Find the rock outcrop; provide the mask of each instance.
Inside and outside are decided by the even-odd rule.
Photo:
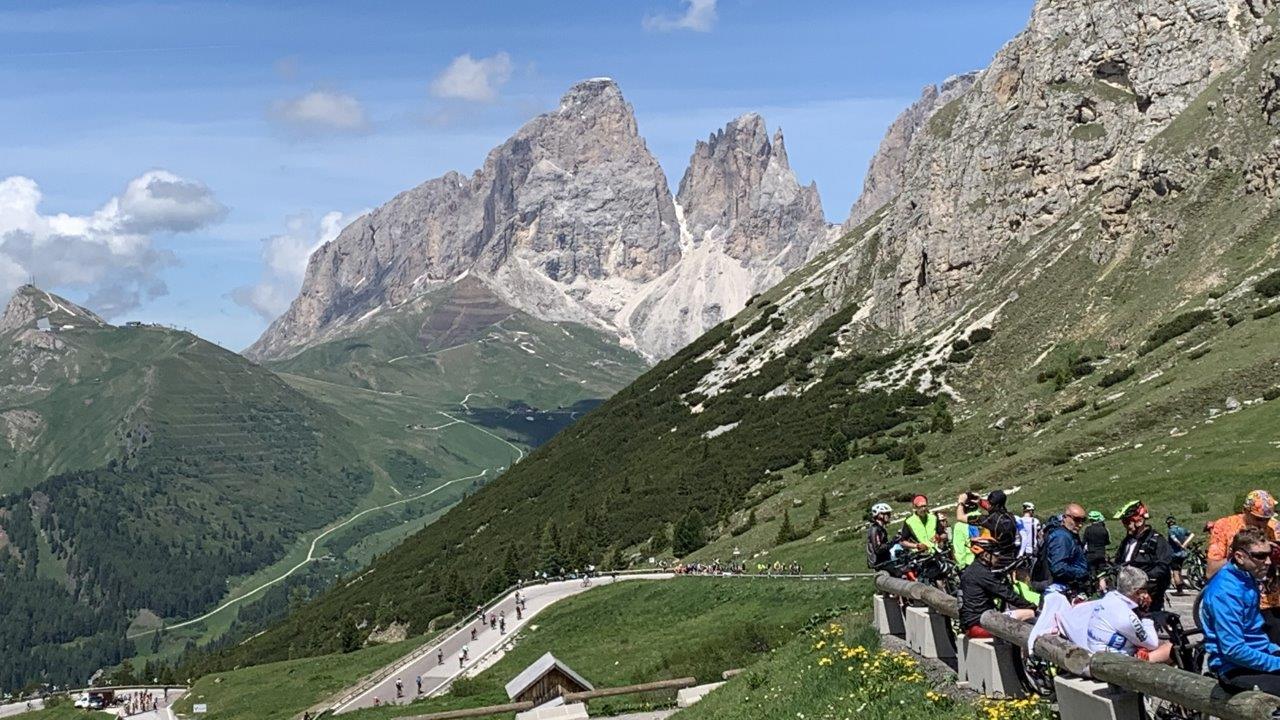
[[[591,79],[573,86],[554,111],[538,116],[489,154],[482,168],[469,177],[452,172],[406,192],[351,224],[311,257],[300,296],[245,354],[260,361],[289,357],[311,345],[348,334],[379,311],[467,277],[486,286],[499,302],[544,320],[584,323],[618,336],[619,342],[653,359],[665,356],[742,307],[746,299],[804,261],[829,235],[815,186],[800,187],[790,169],[779,133],[771,143],[759,116],[745,116],[697,147],[679,199],[692,226],[685,230],[664,174],[639,133],[632,110],[612,79]]]
[[[972,87],[978,73],[972,72],[947,78],[941,85],[930,85],[925,87],[919,99],[900,115],[889,128],[871,161],[859,196],[852,208],[843,229],[849,231],[859,225],[896,196],[902,189],[908,152],[912,140],[936,112],[950,103]]]
[[[1222,71],[1237,65],[1274,32],[1265,17],[1274,7],[1272,0],[1043,0],[1035,6],[1029,27],[1004,47],[973,81],[973,87],[934,113],[911,138],[902,169],[901,191],[885,206],[883,219],[869,235],[876,237],[873,255],[865,244],[851,250],[850,261],[833,270],[831,281],[864,299],[864,318],[874,326],[903,335],[937,322],[964,305],[969,291],[1006,248],[1019,246],[1085,206],[1102,208],[1094,228],[1080,228],[1098,234],[1089,257],[1104,264],[1133,240],[1127,212],[1135,199],[1145,193],[1177,193],[1177,184],[1143,152],[1147,143],[1167,128]]]

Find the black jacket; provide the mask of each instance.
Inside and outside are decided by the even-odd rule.
[[[889,561],[891,545],[888,530],[882,525],[874,521],[869,524],[866,535],[866,551],[868,568],[877,569],[883,564]]]
[[[1105,559],[1107,548],[1110,544],[1110,535],[1105,523],[1100,521],[1091,523],[1085,527],[1082,533],[1086,556],[1091,563],[1096,563]]]
[[[1015,592],[1009,582],[997,576],[993,572],[982,560],[978,559],[965,568],[959,577],[960,597],[959,618],[962,630],[978,624],[983,613],[989,610],[1001,610],[1007,607],[1022,608],[1033,608],[1034,606]]]
[[[996,554],[1002,558],[1009,559],[1016,557],[1020,545],[1019,538],[1017,520],[1006,508],[994,509],[979,522],[979,526],[988,530],[996,542]]]
[[[1168,542],[1162,535],[1148,525],[1138,536],[1127,535],[1120,544],[1114,559],[1115,564],[1131,565],[1144,571],[1155,582],[1169,577],[1171,569],[1172,551]],[[1126,562],[1126,557],[1130,552],[1130,548],[1136,545],[1131,556]]]

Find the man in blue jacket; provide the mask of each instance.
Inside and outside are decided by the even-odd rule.
[[[1041,549],[1042,557],[1033,573],[1033,584],[1062,592],[1088,592],[1091,574],[1083,545],[1077,533],[1086,520],[1085,511],[1080,505],[1073,503],[1066,507],[1062,516],[1051,518],[1047,525]]]
[[[1208,657],[1209,667],[1224,687],[1233,690],[1256,689],[1280,695],[1280,647],[1270,641],[1265,632],[1259,605],[1260,598],[1258,584],[1267,575],[1271,562],[1271,544],[1259,529],[1245,528],[1237,533],[1230,546],[1230,561],[1215,575],[1202,593],[1198,622],[1204,633],[1204,647]]]

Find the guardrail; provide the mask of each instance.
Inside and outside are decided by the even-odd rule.
[[[1091,653],[1058,636],[1040,636],[1033,649],[1036,656],[1075,676],[1086,677],[1132,692],[1162,699],[1182,707],[1224,720],[1261,720],[1269,718],[1280,708],[1280,697],[1257,691],[1246,691],[1228,694],[1215,679],[1166,665],[1145,662],[1117,653]],[[946,618],[958,619],[958,599],[937,588],[880,574],[876,577],[875,586],[880,593],[917,603]],[[1032,627],[995,611],[987,611],[979,622],[990,634],[1010,643],[1025,652]]]

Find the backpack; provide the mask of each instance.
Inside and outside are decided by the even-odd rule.
[[[1045,551],[1049,535],[1059,530],[1062,526],[1054,526],[1047,531],[1038,549],[1035,561],[1031,569],[1029,580],[1030,586],[1036,591],[1042,593],[1053,583],[1053,578],[1048,555]]]

